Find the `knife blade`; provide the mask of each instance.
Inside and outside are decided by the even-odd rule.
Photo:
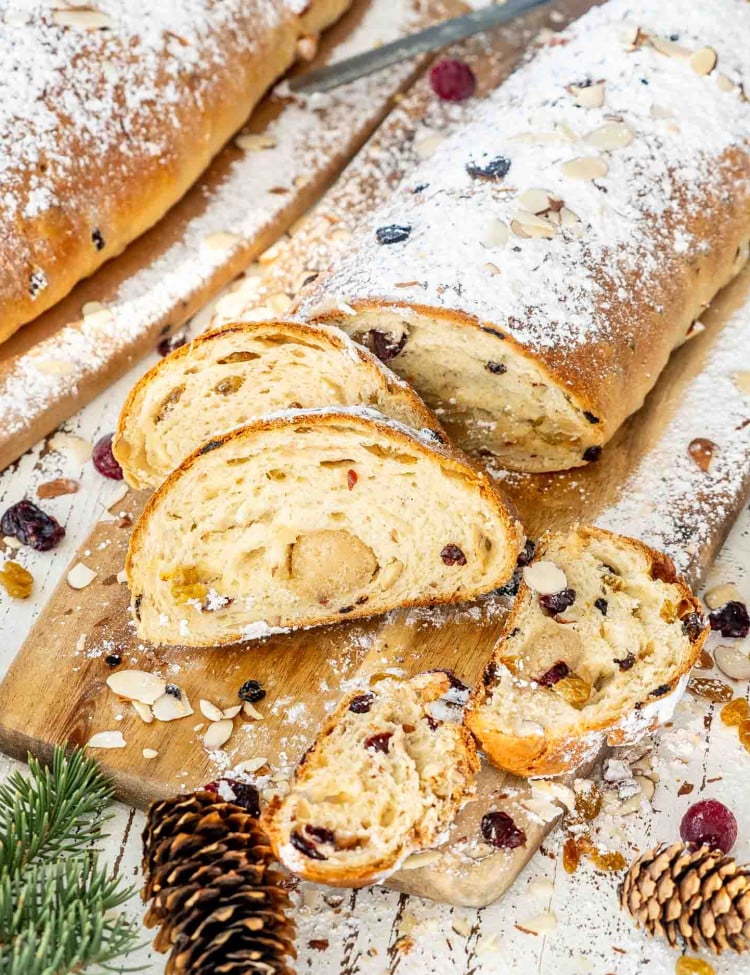
[[[291,91],[303,94],[326,91],[378,71],[420,53],[438,50],[458,41],[507,22],[549,0],[509,0],[501,5],[488,7],[447,20],[424,30],[330,65],[309,71],[289,79],[288,86]]]

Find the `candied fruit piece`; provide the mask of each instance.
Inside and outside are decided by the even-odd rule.
[[[694,438],[688,446],[688,454],[702,472],[708,472],[717,446],[713,441],[705,438]]]
[[[617,851],[601,852],[595,849],[589,857],[597,870],[611,872],[620,871],[626,868],[628,863],[623,854]]]
[[[184,567],[176,569],[170,579],[170,587],[172,596],[176,604],[181,605],[191,600],[198,600],[201,604],[208,594],[208,587],[201,582],[197,569],[193,567]]]
[[[222,395],[229,395],[238,391],[242,386],[244,382],[244,377],[236,375],[223,378],[219,381],[214,388],[215,392]]]
[[[371,709],[375,699],[374,695],[371,693],[367,693],[358,695],[352,699],[349,705],[348,710],[356,714],[368,713]]]
[[[724,706],[721,710],[720,714],[722,722],[728,726],[738,726],[744,721],[750,718],[750,706],[745,698],[737,698]]]
[[[392,732],[381,732],[368,737],[365,741],[364,745],[367,750],[375,752],[380,752],[384,754],[388,753],[392,736]]]
[[[738,729],[739,741],[748,752],[750,752],[750,719],[745,719],[740,724]]]
[[[678,958],[675,964],[675,975],[715,975],[715,969],[706,961],[702,959],[685,955]]]
[[[583,708],[590,698],[592,687],[587,681],[575,674],[571,674],[558,681],[554,686],[555,692],[559,694],[573,707],[579,710]]]
[[[738,829],[735,816],[723,803],[713,799],[706,799],[698,802],[689,807],[680,824],[680,835],[683,841],[696,848],[705,845],[728,854],[736,841]]]
[[[384,245],[390,245],[405,241],[410,235],[412,229],[410,225],[405,225],[393,224],[377,228],[376,233],[376,238],[379,244]]]
[[[603,799],[602,792],[595,784],[591,784],[589,788],[577,792],[575,800],[575,810],[577,814],[587,821],[591,821],[595,819],[601,810]]]
[[[372,329],[367,334],[367,338],[366,343],[375,356],[384,362],[388,362],[397,356],[402,350],[407,340],[407,333],[403,332],[401,336],[397,338],[388,333]]]
[[[30,596],[33,584],[33,577],[30,572],[18,563],[14,561],[6,561],[0,573],[0,582],[7,592],[12,598],[25,599]]]
[[[574,873],[577,869],[580,862],[580,851],[576,839],[571,836],[566,839],[563,848],[563,866],[566,872],[570,874]]]

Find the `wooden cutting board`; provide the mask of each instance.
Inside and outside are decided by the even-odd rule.
[[[118,582],[133,518],[144,504],[144,496],[131,494],[116,506],[111,519],[99,523],[77,557],[98,574],[89,587],[75,592],[64,580],[43,612],[0,688],[0,746],[14,754],[46,754],[56,742],[85,743],[95,731],[120,730],[127,747],[95,753],[114,780],[119,797],[142,807],[154,797],[194,788],[241,761],[266,759],[272,774],[262,781],[267,788],[284,778],[310,743],[324,717],[344,690],[383,671],[406,675],[434,667],[448,667],[469,683],[478,677],[499,634],[507,604],[495,595],[468,606],[395,612],[383,618],[276,637],[257,644],[202,651],[144,646],[133,637],[126,588]],[[750,490],[750,402],[740,388],[750,367],[750,273],[746,273],[721,295],[704,320],[706,330],[677,352],[642,410],[626,424],[595,466],[556,475],[504,475],[503,480],[531,536],[582,520],[636,535],[671,553],[695,584],[701,577]],[[538,788],[485,766],[480,776],[478,797],[461,812],[449,841],[428,864],[398,874],[389,882],[400,889],[457,904],[481,906],[503,893],[553,825],[558,812],[540,812]],[[418,151],[417,141],[456,122],[461,110],[435,104],[423,85],[416,85],[300,231],[280,246],[250,304],[263,304],[265,294],[289,293],[301,270],[320,267],[346,238],[320,232],[320,226],[345,228],[347,220],[371,207]],[[185,692],[197,713],[175,722],[145,724],[106,688],[110,655],[118,654],[124,666],[158,671]],[[261,681],[268,694],[257,706],[262,720],[238,716],[225,752],[208,754],[201,741],[199,698],[224,707],[236,704],[239,686],[249,677]],[[464,51],[489,85],[498,82],[529,37],[517,29],[467,45]],[[527,832],[527,846],[511,852],[487,850],[477,828],[484,812],[499,808],[508,811]],[[698,436],[717,444],[709,470],[703,471],[689,456],[688,445]],[[218,307],[237,311],[244,295],[243,285]],[[155,749],[157,757],[144,759],[142,748]]]

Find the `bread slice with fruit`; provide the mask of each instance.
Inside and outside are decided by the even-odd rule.
[[[439,671],[404,680],[382,679],[365,691],[350,693],[333,713],[297,769],[288,795],[272,799],[262,818],[277,858],[292,872],[311,881],[337,886],[357,887],[376,882],[396,870],[408,855],[437,844],[463,803],[472,794],[479,763],[471,734],[461,723],[460,705],[468,692],[451,674]]]
[[[265,636],[281,629],[307,627],[386,612],[394,607],[464,601],[502,585],[512,574],[524,534],[488,475],[475,469],[433,430],[415,431],[370,409],[294,410],[267,417],[203,444],[153,494],[132,534],[126,565],[138,635],[153,642],[195,646],[224,644]]]
[[[112,449],[130,486],[137,488],[156,487],[194,450],[208,440],[270,412],[290,408],[360,405],[370,406],[412,427],[440,430],[439,423],[409,386],[386,368],[375,356],[355,344],[339,329],[281,321],[233,324],[199,336],[157,363],[133,388],[122,410]]]
[[[464,719],[493,764],[522,776],[553,776],[574,769],[597,752],[603,744],[620,745],[630,743],[669,719],[708,633],[700,605],[668,557],[637,540],[591,527],[576,527],[570,532],[543,537],[533,562],[523,570],[523,581],[502,635],[480,685],[474,691]]]

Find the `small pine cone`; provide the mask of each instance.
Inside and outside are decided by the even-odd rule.
[[[695,851],[685,844],[679,843],[669,846],[660,846],[642,855],[631,864],[621,890],[621,904],[649,934],[665,936],[674,948],[680,939],[694,950],[706,948],[717,954],[729,949],[741,953],[750,949],[750,866],[738,867],[734,859],[705,846]]]
[[[166,968],[167,975],[272,975],[290,975],[288,957],[294,957],[294,925],[289,916],[290,900],[283,886],[283,875],[272,868],[273,854],[256,818],[234,803],[222,801],[214,792],[203,791],[155,803],[150,807],[143,835],[144,900],[152,899],[144,920],[147,927],[161,926],[153,944],[158,951],[171,951]]]

